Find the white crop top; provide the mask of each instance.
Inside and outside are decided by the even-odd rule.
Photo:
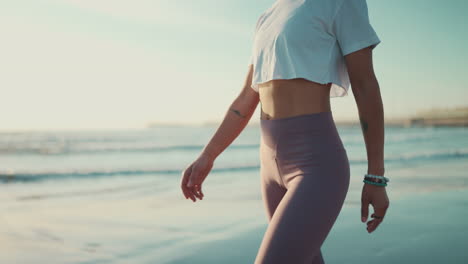
[[[345,55],[369,46],[373,49],[379,44],[380,40],[369,21],[368,10],[366,0],[278,0],[261,15],[257,22],[253,37],[253,43],[250,60],[250,64],[253,64],[253,74],[251,88],[258,93],[258,84],[275,79],[287,79],[302,78],[322,84],[332,83],[329,97],[339,97],[347,95],[350,82],[344,58]]]

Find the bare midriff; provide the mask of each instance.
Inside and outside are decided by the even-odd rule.
[[[322,112],[327,112],[331,111],[330,102],[330,95],[331,83],[325,84],[321,84],[301,78],[297,78],[295,79],[276,79],[265,83],[259,84],[259,94],[261,106],[261,119],[268,120],[291,117],[307,114]]]

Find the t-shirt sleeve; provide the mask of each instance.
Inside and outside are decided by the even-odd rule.
[[[368,8],[366,0],[343,0],[332,22],[332,29],[342,52],[343,56],[370,46],[373,50],[381,41],[370,23],[368,13]]]
[[[251,44],[254,44],[255,36],[257,32],[262,20],[263,14],[257,19],[257,21],[255,27],[251,35]],[[248,65],[253,64],[254,60],[254,57],[253,50],[251,50],[251,53],[249,58]]]

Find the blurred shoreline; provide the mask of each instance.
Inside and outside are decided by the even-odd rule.
[[[385,125],[395,127],[468,127],[468,106],[461,106],[463,107],[441,108],[432,108],[418,111],[417,113],[409,117],[395,118],[385,118]],[[181,127],[190,126],[192,125],[185,124],[161,122],[150,122],[147,126],[147,128],[167,127]],[[360,126],[359,120],[336,120],[335,122],[337,126]],[[208,121],[201,124],[195,124],[192,126],[215,126],[219,125],[219,121]],[[258,120],[251,120],[250,124],[259,125]]]

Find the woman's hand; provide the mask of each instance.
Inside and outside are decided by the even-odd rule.
[[[387,210],[389,206],[389,200],[386,191],[386,187],[380,186],[365,183],[362,190],[361,207],[361,212],[362,222],[364,223],[367,221],[369,208],[369,204],[373,204],[374,212],[371,217],[376,219],[367,222],[367,229],[368,233],[373,232],[379,225],[382,222]]]
[[[194,162],[183,171],[182,176],[181,187],[184,195],[186,199],[190,198],[194,202],[196,201],[196,197],[202,200],[204,195],[201,189],[202,184],[205,179],[212,168],[215,161],[207,155],[201,154]]]

